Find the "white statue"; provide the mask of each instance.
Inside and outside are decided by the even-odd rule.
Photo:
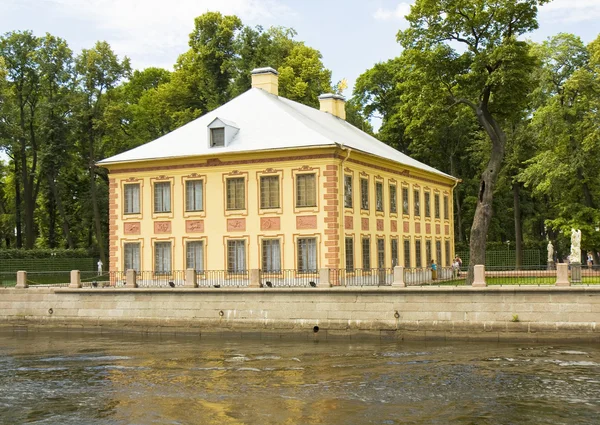
[[[571,236],[571,246],[570,263],[581,263],[581,231],[579,230],[572,229]]]
[[[98,277],[99,276],[101,276],[103,271],[103,264],[101,260],[99,260],[97,264]]]
[[[553,256],[554,252],[554,248],[552,243],[550,240],[547,247],[548,254],[547,259],[548,262],[552,262],[554,261]]]

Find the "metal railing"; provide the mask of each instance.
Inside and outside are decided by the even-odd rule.
[[[390,286],[393,281],[393,268],[381,268],[359,269],[330,269],[330,281],[333,286]]]
[[[158,272],[154,271],[142,271],[137,273],[136,280],[138,287],[148,288],[155,287],[172,287],[183,286],[185,283],[185,271],[175,270],[177,271]]]
[[[270,288],[273,287],[315,287],[319,284],[319,270],[307,271],[301,271],[294,269],[284,269],[282,270],[276,270],[272,271],[264,270],[260,270],[259,275],[259,282],[262,287]]]
[[[517,270],[499,266],[486,266],[485,271],[486,285],[554,285],[556,281],[556,270],[548,270],[546,266],[522,266]]]
[[[247,270],[236,272],[231,272],[224,270],[204,270],[206,271],[196,272],[197,282],[199,287],[212,287],[216,288],[227,287],[246,287],[250,284],[249,271]]]

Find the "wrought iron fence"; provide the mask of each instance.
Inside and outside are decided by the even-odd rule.
[[[392,284],[393,280],[393,268],[381,268],[359,269],[347,269],[330,269],[330,281],[333,286],[388,286]]]
[[[0,272],[0,287],[14,287],[16,284],[16,273],[14,273]]]
[[[572,268],[570,272],[571,281],[572,285],[600,285],[600,265],[586,266],[588,265],[581,265],[581,281],[576,281],[573,277],[573,273]]]
[[[486,266],[485,271],[486,282],[488,286],[493,285],[553,285],[556,281],[556,270],[547,270],[547,266],[541,266],[523,266],[518,270],[510,269],[504,266]]]
[[[176,270],[178,271],[159,272],[153,271],[141,271],[136,274],[136,282],[139,287],[172,287],[183,286],[185,283],[185,271]]]
[[[249,271],[247,270],[236,272],[231,272],[224,270],[206,270],[201,272],[197,272],[197,283],[199,287],[212,287],[216,288],[227,287],[247,287],[249,284]]]
[[[319,284],[319,271],[316,270],[307,272],[294,269],[285,269],[274,271],[260,270],[259,275],[259,282],[262,287],[270,288],[273,287],[315,287]]]

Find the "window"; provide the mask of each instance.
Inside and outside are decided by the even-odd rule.
[[[396,238],[392,238],[391,241],[391,263],[392,267],[396,267],[399,263],[398,259],[399,255],[398,248],[398,239]]]
[[[410,250],[411,248],[410,243],[410,239],[405,239],[404,242],[404,266],[405,268],[409,268],[411,267],[411,263]]]
[[[390,201],[390,213],[394,214],[397,213],[397,190],[396,185],[389,185]]]
[[[430,200],[431,196],[430,192],[426,192],[424,193],[425,201],[425,217],[431,217],[430,204]]]
[[[155,263],[154,272],[157,274],[165,274],[171,272],[171,242],[155,242]]]
[[[279,176],[261,176],[260,181],[260,201],[261,209],[280,208],[279,181]]]
[[[370,257],[370,238],[367,237],[362,239],[362,268],[365,269],[369,269],[371,268]]]
[[[436,256],[435,258],[439,265],[441,265],[442,259],[442,248],[441,241],[437,240],[435,243],[436,249]]]
[[[124,214],[140,214],[140,184],[124,184]]]
[[[344,178],[344,204],[345,208],[352,208],[353,204],[353,195],[352,176],[350,175],[345,175]]]
[[[227,187],[227,210],[238,210],[245,209],[245,180],[242,176],[241,178],[230,178],[226,180],[227,182],[226,189]]]
[[[439,194],[434,194],[434,211],[435,217],[436,219],[440,219],[440,198]]]
[[[140,271],[140,243],[124,243],[124,267],[125,271],[132,269],[138,272]]]
[[[316,238],[299,238],[297,241],[297,255],[298,271],[306,273],[311,272],[317,272],[317,244]]]
[[[246,271],[246,240],[227,240],[227,271],[230,273],[242,273]]]
[[[203,211],[203,182],[200,180],[187,180],[186,183],[186,211]]]
[[[368,180],[366,179],[362,179],[362,177],[360,181],[361,183],[361,209],[366,210],[370,209],[369,208],[369,203],[368,184]]]
[[[451,265],[451,257],[450,242],[451,241],[447,240],[445,242],[445,266],[447,267]]]
[[[154,213],[166,213],[171,212],[171,182],[158,182],[154,184]]]
[[[431,241],[432,240],[426,240],[426,252],[425,256],[426,264],[427,266],[430,262],[432,258],[433,260],[431,248],[432,250]]]
[[[418,190],[414,190],[413,196],[414,198],[414,214],[417,218],[418,217],[421,215],[420,212],[420,191]]]
[[[210,130],[211,138],[211,147],[221,147],[225,145],[225,129],[223,128],[213,128]]]
[[[379,182],[376,182],[375,188],[376,200],[376,210],[379,211],[383,211],[383,183]]]
[[[403,210],[403,214],[405,215],[409,215],[409,192],[408,188],[402,188],[402,194]]]
[[[416,241],[415,239],[415,256],[416,268],[421,268],[422,266],[422,261],[421,244],[421,240],[417,239]]]
[[[345,257],[346,271],[351,273],[354,269],[354,254],[353,249],[354,245],[354,241],[352,237],[346,237],[345,240]]]
[[[449,219],[449,211],[448,200],[448,196],[444,195],[443,202],[444,219],[447,220]]]
[[[204,272],[204,245],[203,241],[191,241],[186,243],[186,269],[193,269],[197,272]]]
[[[296,176],[296,207],[316,207],[316,174],[301,174]]]
[[[377,241],[377,257],[378,261],[377,262],[378,268],[385,268],[385,240],[382,238],[378,238]]]
[[[268,272],[281,272],[281,258],[280,239],[262,239],[262,270]]]

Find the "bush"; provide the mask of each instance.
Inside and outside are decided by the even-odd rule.
[[[0,259],[33,259],[56,258],[81,258],[96,257],[97,255],[89,250],[82,248],[76,249],[33,249],[29,250],[23,249],[0,249]]]

